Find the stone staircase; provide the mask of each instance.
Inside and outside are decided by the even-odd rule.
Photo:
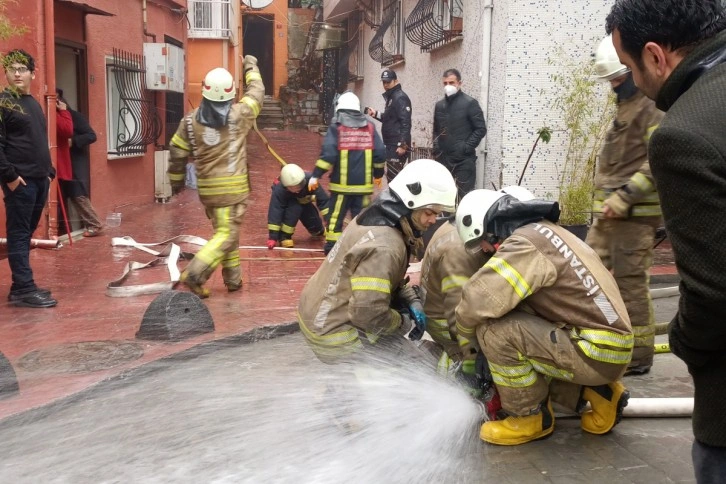
[[[261,112],[257,119],[257,124],[259,129],[278,130],[283,129],[284,125],[284,118],[279,99],[274,99],[270,96],[265,96],[263,107]]]

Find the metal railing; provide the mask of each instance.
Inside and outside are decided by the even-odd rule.
[[[463,26],[463,0],[419,0],[405,22],[405,29],[406,37],[414,44],[420,46],[422,52],[428,52],[462,36]]]
[[[231,7],[232,5],[231,0],[191,0],[189,3],[189,16],[190,27],[188,33],[188,37],[199,38],[229,38],[232,34],[231,24],[232,12]]]
[[[110,148],[108,152],[113,155],[131,155],[145,153],[147,145],[154,143],[161,134],[161,121],[156,110],[153,93],[145,89],[145,72],[143,56],[130,53],[114,48],[112,59],[107,64],[114,77],[110,82],[115,82],[114,96],[118,96],[111,105],[117,106],[117,112],[109,114],[112,118]]]
[[[383,11],[383,19],[381,24],[371,41],[369,48],[369,54],[372,59],[384,66],[392,64],[403,59],[401,23],[401,5],[400,0],[388,0]]]

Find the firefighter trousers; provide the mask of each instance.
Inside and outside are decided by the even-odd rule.
[[[185,270],[189,279],[200,285],[205,283],[220,264],[222,265],[222,273],[225,284],[239,284],[242,279],[239,256],[239,229],[243,220],[247,205],[247,201],[233,205],[224,207],[205,207],[205,213],[211,221],[215,232],[212,238],[196,253],[194,258],[187,266]]]
[[[280,234],[282,240],[287,239],[291,239],[294,233],[296,226],[299,220],[312,236],[318,236],[323,235],[324,231],[323,222],[319,212],[314,203],[311,202],[306,204],[294,203],[286,208],[283,217],[283,221]]]
[[[329,206],[329,210],[327,218],[326,253],[332,248],[340,237],[343,231],[346,213],[350,212],[352,218],[358,215],[370,202],[370,194],[345,194],[332,191]]]
[[[598,361],[588,357],[580,349],[570,330],[564,327],[523,311],[513,311],[505,316],[477,327],[477,340],[487,360],[496,386],[500,396],[503,409],[511,415],[528,415],[538,411],[542,402],[548,397],[568,409],[576,411],[582,386],[598,386],[618,380],[626,370],[627,362],[617,364]]]
[[[649,285],[650,279],[649,271],[653,262],[655,232],[660,224],[660,217],[638,217],[639,221],[630,220],[597,218],[587,234],[586,243],[595,250],[605,266],[611,271],[616,281],[630,318],[634,335],[634,349],[631,367],[649,367],[653,364],[654,350],[655,328],[654,314]]]

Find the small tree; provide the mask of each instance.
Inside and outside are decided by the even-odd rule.
[[[608,127],[614,115],[614,96],[610,90],[605,92],[595,80],[594,60],[581,61],[572,58],[560,47],[554,60],[550,59],[547,63],[558,66],[559,73],[551,75],[554,86],[554,95],[551,105],[560,113],[564,131],[568,137],[563,164],[559,176],[559,201],[562,212],[560,218],[561,223],[566,225],[587,224],[591,219],[592,202],[596,161]]]

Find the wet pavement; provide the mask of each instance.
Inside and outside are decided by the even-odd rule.
[[[213,295],[204,301],[214,320],[216,332],[173,343],[135,339],[144,313],[156,295],[116,298],[105,296],[106,284],[119,277],[129,261],[149,262],[153,257],[137,249],[110,246],[111,237],[131,236],[140,243],[158,242],[183,234],[208,238],[213,234],[194,190],[186,190],[166,204],[136,204],[122,208],[122,224],[95,238],[78,238],[56,251],[33,249],[30,260],[39,286],[50,288],[60,304],[54,309],[15,308],[4,302],[11,280],[7,263],[0,260],[0,350],[14,366],[21,393],[0,401],[0,456],[0,474],[14,481],[112,482],[144,479],[148,481],[293,482],[269,470],[279,456],[260,455],[257,462],[245,461],[246,447],[232,447],[240,453],[225,450],[246,422],[275,418],[275,406],[265,400],[264,389],[251,397],[245,393],[246,380],[262,378],[249,369],[274,367],[275,375],[295,375],[302,366],[318,375],[326,373],[295,333],[265,342],[269,338],[294,331],[294,311],[302,287],[320,263],[322,252],[241,249],[244,289],[227,294],[218,270],[208,283]],[[474,439],[464,447],[460,470],[440,482],[614,482],[641,482],[654,479],[660,482],[693,482],[690,460],[691,419],[626,419],[611,436],[595,437],[581,433],[576,419],[560,419],[554,437],[522,447],[507,449],[488,447]],[[280,168],[253,133],[249,149],[252,196],[240,239],[241,246],[264,246],[267,236],[266,218],[270,187]],[[690,378],[681,362],[671,355],[658,355],[653,373],[627,379],[634,396],[691,396]],[[310,170],[318,156],[321,137],[313,132],[264,132],[280,156]],[[656,249],[654,282],[671,282],[677,279],[667,240]],[[140,271],[130,278],[130,285],[169,279],[162,267]],[[677,297],[656,300],[658,322],[668,320],[676,310]],[[319,249],[323,245],[299,226],[294,237],[296,248]],[[198,421],[188,422],[192,432],[174,436],[174,429],[198,410]],[[60,446],[76,450],[60,464],[49,450]],[[261,428],[260,432],[285,434],[286,428]],[[268,408],[269,413],[255,411],[244,417],[245,408]],[[290,476],[313,475],[293,466]],[[328,482],[322,473],[319,479],[300,479],[296,482]],[[282,445],[276,440],[261,440],[259,446]],[[209,467],[190,463],[196,454]],[[143,456],[147,447],[163,451]],[[181,244],[183,250],[196,251],[196,246]],[[252,468],[252,479],[240,477]],[[289,384],[306,385],[307,378]],[[241,423],[228,426],[237,415]],[[244,437],[259,438],[245,430]]]

